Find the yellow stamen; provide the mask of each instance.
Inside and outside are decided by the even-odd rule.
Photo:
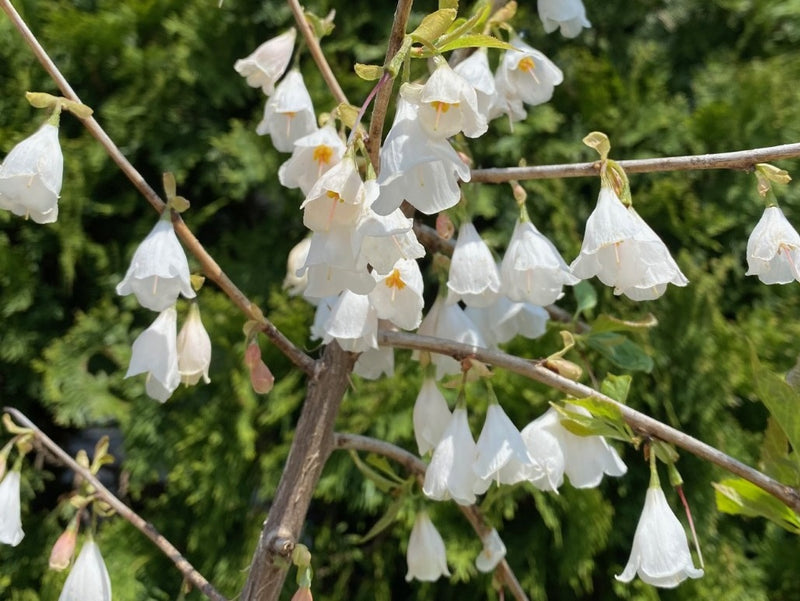
[[[329,214],[327,228],[329,229],[334,216],[335,210],[338,204],[343,203],[344,199],[340,196],[338,192],[329,189],[326,193],[327,197],[332,200],[331,208]]]
[[[320,175],[322,170],[323,165],[328,165],[331,161],[333,154],[333,149],[328,146],[323,144],[318,146],[314,148],[312,155],[313,160],[318,163]]]
[[[434,101],[430,103],[436,112],[436,117],[434,127],[434,129],[438,129],[439,120],[441,115],[447,113],[450,109],[452,107],[458,106],[459,103],[449,103],[438,101]]]
[[[536,83],[540,83],[536,76],[535,71],[536,67],[535,62],[532,57],[524,57],[518,64],[518,68],[522,71],[531,75]]]
[[[406,283],[402,279],[399,271],[396,267],[390,274],[390,275],[385,278],[384,282],[387,287],[394,288],[398,290],[402,290],[406,287]]]

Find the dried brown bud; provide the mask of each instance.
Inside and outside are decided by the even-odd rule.
[[[261,354],[260,347],[255,343],[251,343],[247,348],[245,354],[244,361],[250,372],[251,385],[256,393],[263,394],[270,392],[274,384],[274,377],[268,367],[261,358]]]

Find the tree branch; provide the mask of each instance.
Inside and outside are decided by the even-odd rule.
[[[343,350],[334,342],[326,346],[323,356],[316,364],[314,375],[309,379],[307,393],[283,472],[254,554],[242,596],[242,601],[277,601],[287,572],[292,551],[300,535],[313,494],[324,466],[333,448],[333,427],[344,394],[349,384],[349,377],[357,356]]]
[[[262,325],[261,329],[273,343],[298,367],[308,374],[312,374],[314,361],[280,332],[230,279],[197,239],[179,215],[173,213],[172,220],[176,233],[199,262],[208,278],[215,282],[249,319],[259,321]],[[90,117],[81,120],[90,133],[101,145],[109,156],[157,212],[163,212],[165,204],[159,196],[138,171],[127,159],[94,117]],[[81,103],[80,99],[24,21],[9,0],[0,0],[0,6],[66,98]]]
[[[387,457],[397,462],[409,472],[416,475],[421,482],[424,477],[428,465],[419,458],[406,450],[387,442],[369,437],[350,433],[334,433],[334,446],[338,449],[351,449],[370,452]],[[499,578],[509,589],[517,601],[529,601],[527,596],[507,561],[503,558],[496,568]],[[476,505],[465,506],[457,504],[458,508],[467,519],[479,537],[483,539],[491,530],[480,510]]]
[[[296,23],[320,72],[330,91],[338,103],[343,103],[348,104],[348,100],[339,83],[335,75],[331,69],[311,26],[306,19],[302,8],[297,0],[286,0],[293,14]]]
[[[84,468],[43,432],[29,419],[20,411],[12,407],[4,407],[3,410],[11,415],[18,424],[31,430],[36,440],[42,444],[60,460],[63,464],[86,480],[96,490],[97,494],[115,510],[122,517],[153,542],[175,565],[185,579],[212,601],[227,601],[182,555],[164,536],[160,534],[152,524],[146,521],[125,504],[103,485],[88,469]]]
[[[620,160],[616,162],[628,173],[639,173],[692,170],[727,169],[749,171],[758,163],[800,157],[800,142],[776,146],[724,153],[629,160]],[[589,163],[583,163],[521,167],[478,169],[472,170],[470,183],[501,183],[513,180],[546,179],[592,176],[600,176],[600,160]]]
[[[793,487],[782,484],[759,471],[735,459],[713,447],[680,431],[662,423],[587,386],[565,378],[543,367],[539,362],[520,358],[500,351],[478,348],[437,338],[384,330],[378,332],[379,345],[434,352],[460,359],[473,357],[480,361],[500,367],[540,382],[575,398],[593,398],[617,408],[625,421],[637,433],[656,438],[673,444],[752,483],[772,495],[794,511],[800,513],[800,492]]]

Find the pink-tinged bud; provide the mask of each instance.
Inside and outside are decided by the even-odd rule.
[[[436,231],[441,238],[448,240],[453,237],[455,230],[453,223],[447,214],[443,213],[438,213],[436,220]]]
[[[246,350],[244,361],[250,372],[251,385],[256,393],[263,394],[270,392],[274,384],[274,377],[269,369],[261,358],[261,354],[260,347],[255,343],[251,343]]]
[[[72,527],[68,527],[58,538],[52,549],[49,560],[49,566],[51,570],[61,571],[67,568],[70,563],[75,550],[77,538],[77,529]]]
[[[290,601],[314,601],[309,587],[300,587],[295,593]]]

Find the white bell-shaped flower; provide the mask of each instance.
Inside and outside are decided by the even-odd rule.
[[[353,373],[365,379],[372,380],[376,380],[383,376],[392,377],[394,374],[394,349],[391,347],[381,347],[376,349],[369,348],[360,354],[353,368]]]
[[[188,316],[177,337],[178,369],[182,384],[193,385],[197,383],[202,376],[204,383],[210,383],[208,372],[211,360],[211,340],[202,322],[198,304],[193,302],[190,307]]]
[[[276,88],[274,94],[266,101],[263,118],[256,128],[256,132],[260,135],[269,134],[275,148],[282,152],[292,152],[295,142],[301,138],[317,130],[316,120],[312,101],[299,70],[292,68]]]
[[[283,288],[286,289],[289,296],[295,296],[301,294],[305,291],[308,281],[307,273],[303,271],[303,275],[297,275],[298,272],[306,262],[311,242],[310,237],[306,237],[294,246],[290,251],[287,258],[287,272],[283,282]]]
[[[385,139],[381,152],[381,166],[379,179],[380,195],[371,208],[380,215],[386,215],[398,209],[405,199],[422,213],[431,215],[456,205],[460,198],[459,180],[468,182],[471,176],[469,167],[459,156],[446,139],[430,135],[420,123],[417,106],[400,97],[394,122]]]
[[[196,297],[191,285],[189,268],[186,255],[178,240],[168,216],[160,219],[135,252],[125,276],[116,288],[116,293],[123,296],[133,293],[143,307],[160,312],[175,304],[180,293],[186,298]]]
[[[447,301],[452,304],[462,300],[469,306],[478,307],[486,307],[492,304],[497,298],[500,288],[500,278],[497,265],[489,249],[471,222],[465,222],[460,226],[458,237],[451,261],[447,285],[449,291]]]
[[[492,528],[482,539],[483,548],[475,560],[476,567],[480,572],[487,573],[492,572],[500,562],[506,555],[507,549],[496,529]]]
[[[398,261],[391,272],[385,276],[374,271],[372,272],[377,282],[369,296],[379,318],[390,321],[399,328],[409,330],[417,329],[421,322],[424,303],[423,294],[423,278],[416,260],[407,259]]]
[[[550,240],[542,234],[538,230],[530,221],[518,221],[515,228],[501,264],[500,273],[503,292],[510,300],[544,306],[553,303],[563,296],[562,286],[578,284],[579,280],[570,271],[566,263]]]
[[[415,436],[419,452],[421,456],[435,449],[449,423],[452,416],[446,400],[436,384],[435,380],[427,376],[423,381],[420,391],[416,399],[413,411],[413,423]]]
[[[485,115],[479,111],[477,98],[475,90],[469,82],[450,67],[446,61],[442,61],[437,67],[423,86],[407,85],[401,87],[401,93],[406,100],[419,105],[418,117],[423,127],[433,136],[447,138],[462,132],[468,137],[475,138],[486,132],[488,126]]]
[[[486,492],[493,481],[498,484],[513,484],[526,480],[527,470],[535,464],[528,452],[520,432],[497,402],[492,402],[488,408],[485,422],[477,442],[477,454],[473,465],[473,469],[478,479],[475,483],[474,490],[478,495]]]
[[[426,512],[422,511],[417,514],[409,539],[407,551],[407,559],[408,571],[406,577],[406,582],[415,579],[428,582],[436,581],[441,576],[451,576],[447,566],[446,551],[443,539],[433,524]]]
[[[486,343],[479,330],[458,304],[446,304],[442,298],[438,297],[421,323],[417,333],[423,336],[430,336],[462,343],[478,348],[487,348]],[[436,378],[441,379],[444,375],[461,373],[461,364],[451,357],[434,353],[431,357],[431,361],[436,367]],[[416,351],[411,357],[419,357]]]
[[[497,95],[497,91],[494,76],[489,65],[487,49],[479,48],[473,52],[470,56],[456,65],[453,70],[465,79],[473,88],[476,94],[479,113],[488,120],[490,109]]]
[[[472,505],[475,501],[474,486],[477,479],[472,467],[477,450],[469,427],[466,409],[458,406],[453,412],[451,419],[434,451],[424,479],[423,491],[426,496],[435,500],[446,500],[451,498],[461,505]]]
[[[84,543],[78,556],[65,582],[58,601],[111,601],[112,597],[110,577],[98,546],[93,540],[89,539]]]
[[[513,117],[522,107],[514,107],[519,102],[534,106],[545,103],[552,98],[555,87],[563,82],[563,72],[542,53],[522,41],[518,36],[509,41],[514,48],[505,52],[498,67],[495,78],[498,96],[502,101],[498,104],[499,112],[509,112]],[[511,105],[510,109],[503,105]]]
[[[747,254],[748,270],[745,275],[757,275],[760,281],[766,284],[786,284],[796,280],[800,282],[800,235],[794,227],[789,223],[781,209],[776,206],[766,208],[761,218],[750,235],[747,246]]]
[[[298,277],[307,276],[307,286],[304,292],[306,298],[323,298],[336,295],[343,290],[349,290],[359,294],[367,294],[376,286],[375,278],[368,272],[366,261],[358,255],[358,242],[354,238],[356,232],[352,226],[336,226],[327,231],[313,232],[305,264],[297,273]]]
[[[551,417],[550,413],[546,412],[544,416],[532,422],[522,429],[521,435],[530,456],[534,461],[532,468],[527,471],[526,478],[531,484],[540,490],[553,492],[557,493],[563,482],[565,467],[564,454],[558,439],[552,433],[548,427]]]
[[[668,282],[678,286],[686,286],[688,281],[674,261],[664,243],[636,212],[632,207],[626,208],[611,187],[603,186],[600,191],[597,206],[587,220],[584,238],[580,254],[571,265],[572,274],[584,280],[596,275],[604,284],[614,287],[614,295],[624,294],[633,300],[651,300],[660,297],[665,292]]]
[[[24,536],[21,520],[20,485],[20,470],[10,470],[0,482],[0,543],[16,546],[20,543]]]
[[[295,141],[292,156],[280,166],[278,173],[279,180],[282,185],[289,188],[300,188],[304,195],[308,195],[315,182],[327,171],[341,160],[346,147],[333,126],[329,124]]]
[[[261,44],[255,51],[245,58],[237,60],[234,64],[234,69],[241,75],[246,78],[247,84],[252,87],[261,87],[263,92],[268,96],[274,92],[274,86],[278,79],[284,74],[291,58],[296,36],[296,30],[292,28],[284,33]]]
[[[181,378],[178,367],[177,338],[177,314],[175,306],[171,306],[161,312],[154,322],[136,338],[132,346],[132,353],[130,363],[125,378],[147,372],[147,376],[145,388],[149,397],[164,403],[180,384]]]
[[[46,122],[33,134],[13,147],[0,166],[0,209],[8,210],[17,215],[29,217],[37,223],[51,223],[57,221],[58,211],[57,201],[62,187],[63,171],[63,157],[58,138],[58,127]]]
[[[583,28],[590,28],[591,24],[586,17],[586,12],[582,0],[538,0],[537,5],[539,15],[546,33],[551,33],[560,27],[562,36],[569,38],[575,38],[580,34]]]
[[[353,159],[348,157],[343,160],[324,173],[314,184],[300,208],[304,210],[303,221],[304,225],[313,231],[327,231],[336,226],[350,226],[354,228],[365,208],[366,190]]]
[[[377,340],[378,320],[376,310],[372,305],[368,296],[354,293],[346,289],[340,296],[333,308],[323,328],[325,332],[322,340],[326,345],[335,339],[344,350],[352,352],[363,352],[370,348],[378,348]]]
[[[499,295],[491,306],[481,308],[469,307],[464,311],[467,315],[478,328],[487,344],[492,347],[506,343],[518,335],[531,339],[537,338],[545,334],[549,315],[544,308],[528,303],[511,302],[505,295]]]
[[[643,581],[656,587],[674,588],[688,577],[695,579],[703,576],[703,570],[694,567],[684,528],[669,506],[660,485],[651,485],[647,491],[643,510],[635,532],[630,558],[624,570],[616,579],[628,583],[638,574]]]
[[[398,261],[422,258],[425,254],[425,248],[419,242],[413,230],[413,219],[405,217],[401,210],[397,209],[388,215],[379,215],[369,208],[362,216],[358,228],[361,237],[360,256],[379,273],[383,274],[391,272]],[[366,181],[365,186],[369,187],[372,181]]]

